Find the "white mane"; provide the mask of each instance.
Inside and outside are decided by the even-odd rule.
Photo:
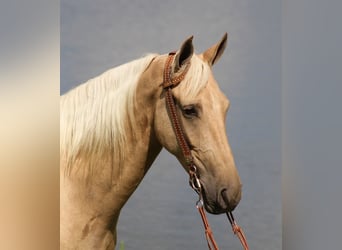
[[[119,156],[122,156],[120,149],[125,140],[125,135],[124,126],[126,119],[134,120],[133,113],[133,109],[136,85],[141,74],[147,67],[156,55],[151,54],[145,57],[109,70],[98,76],[77,87],[61,97],[60,106],[60,153],[66,161],[68,168],[71,167],[81,153],[87,155],[87,159],[95,159],[103,154],[103,148],[110,149]],[[71,169],[66,169],[66,171],[70,171]],[[88,165],[91,166],[91,161]]]

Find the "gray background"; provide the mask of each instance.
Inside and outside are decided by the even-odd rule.
[[[281,132],[280,128],[281,104],[281,2],[268,0],[256,1],[125,1],[71,1],[61,0],[61,94],[108,69],[142,56],[148,52],[165,53],[177,49],[183,40],[190,35],[194,35],[194,43],[196,51],[201,52],[219,40],[225,31],[229,34],[228,49],[214,69],[214,74],[222,89],[231,101],[231,108],[228,115],[227,130],[243,185],[243,198],[235,213],[238,222],[245,230],[251,249],[281,249]],[[201,221],[194,206],[196,196],[187,185],[187,175],[173,156],[163,151],[137,190],[122,211],[118,227],[118,240],[125,242],[126,249],[206,249]],[[219,246],[223,249],[240,249],[238,239],[233,236],[224,215],[218,216],[210,215],[209,219]]]
[[[323,249],[341,249],[342,215],[342,184],[341,180],[342,172],[342,106],[341,102],[342,90],[342,17],[342,1],[336,0],[286,0],[282,6],[282,147],[283,233],[283,248],[292,250]]]
[[[282,155],[283,249],[303,250],[341,249],[341,189],[342,164],[341,160],[342,124],[341,108],[342,78],[342,41],[341,18],[342,0],[287,0],[282,2],[281,11],[267,12],[282,19],[281,32],[282,126]],[[60,32],[60,6],[63,23],[65,16],[65,3],[54,0],[1,0],[0,45],[0,79],[1,135],[0,146],[2,155],[0,168],[1,188],[10,198],[8,203],[1,195],[1,225],[5,229],[0,235],[1,246],[11,245],[10,249],[59,249],[59,122],[60,56],[59,52]],[[242,118],[249,119],[249,115],[237,117],[237,107],[243,112],[247,110],[241,101],[235,106],[240,97],[229,96],[235,100],[229,115],[228,129],[230,137],[234,136],[234,152],[241,155],[244,151],[237,152],[236,145],[246,129],[241,129],[235,124]],[[74,71],[66,78],[65,67],[61,75],[63,84],[62,92],[78,82],[69,78],[81,75]],[[269,237],[268,231],[253,231],[246,229],[248,236],[257,235],[257,250],[262,247],[262,235]],[[65,50],[66,28],[65,21],[62,25],[62,64],[66,63]],[[254,37],[249,40],[239,41],[239,45],[248,42],[270,45],[269,40]],[[85,1],[78,1],[77,9],[82,13],[85,8],[91,8]],[[159,171],[165,172],[171,170],[156,164],[149,174]],[[196,41],[210,43],[215,37],[200,36]],[[257,216],[250,212],[243,217],[254,224]],[[230,233],[223,230],[224,241],[235,242]],[[197,222],[198,217],[191,206],[188,218]],[[151,217],[146,219],[139,212],[136,216],[145,222],[155,224]],[[78,31],[74,29],[67,34],[77,42]],[[227,65],[221,62],[215,67],[216,74],[223,67],[228,70]],[[229,69],[235,65],[247,65],[249,61],[242,63],[235,58]],[[200,240],[196,230],[190,239],[191,243]],[[226,30],[230,32],[238,23],[229,23]],[[261,8],[271,8],[263,1],[257,1]],[[171,250],[173,243],[179,243],[179,238],[164,247]],[[136,241],[134,237],[126,238],[126,245]],[[165,238],[164,228],[158,233],[158,238]],[[265,11],[260,11],[259,20],[265,20]],[[146,231],[141,231],[137,244],[143,245],[140,240]],[[230,39],[230,47],[237,38],[235,33]],[[251,30],[246,27],[238,32],[245,31],[245,38]],[[210,13],[227,10],[215,7]],[[217,230],[219,223],[215,223],[215,234],[222,232]],[[176,45],[171,44],[164,49],[168,51]],[[83,50],[78,56],[83,56],[90,51]],[[230,56],[237,53],[237,46],[234,51],[230,50]],[[193,193],[188,196],[192,206]],[[244,189],[245,193],[255,192],[250,189]],[[200,249],[206,249],[201,240]],[[7,207],[14,216],[5,212]],[[184,172],[180,171],[178,176],[184,177]],[[189,242],[188,249],[195,249]],[[12,185],[6,189],[8,180]],[[241,204],[238,212],[246,206]],[[234,4],[243,5],[242,0]],[[239,163],[240,170],[246,168]],[[85,26],[80,32],[88,31]],[[222,216],[209,218],[220,218],[225,222]],[[97,67],[95,62],[90,69]],[[180,169],[177,164],[172,168]],[[236,156],[240,162],[242,156]],[[80,47],[73,45],[73,50]],[[233,12],[239,15],[244,12]],[[257,23],[249,23],[254,27]],[[119,39],[123,45],[125,40]],[[224,60],[229,60],[225,54]],[[247,89],[254,85],[250,83]],[[237,246],[233,249],[242,249]]]

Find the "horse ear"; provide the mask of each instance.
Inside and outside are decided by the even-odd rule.
[[[221,56],[226,48],[228,35],[225,33],[221,40],[210,48],[206,50],[203,54],[203,59],[208,62],[209,65],[211,66],[215,64]]]
[[[185,40],[182,44],[180,50],[176,53],[175,58],[175,66],[174,71],[177,72],[182,66],[186,64],[190,61],[194,51],[193,44],[192,45],[193,36],[191,36]]]

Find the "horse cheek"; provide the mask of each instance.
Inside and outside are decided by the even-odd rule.
[[[177,155],[178,149],[178,145],[169,119],[166,113],[165,114],[160,112],[159,115],[155,117],[154,126],[154,131],[157,139],[161,145],[163,147],[169,152],[172,154]]]

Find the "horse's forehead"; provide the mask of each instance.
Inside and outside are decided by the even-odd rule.
[[[212,73],[213,72],[210,72],[207,85],[206,88],[208,90],[203,92],[205,99],[206,99],[216,103],[220,103],[224,106],[228,105],[229,104],[229,100],[221,90],[218,83],[217,82]]]

